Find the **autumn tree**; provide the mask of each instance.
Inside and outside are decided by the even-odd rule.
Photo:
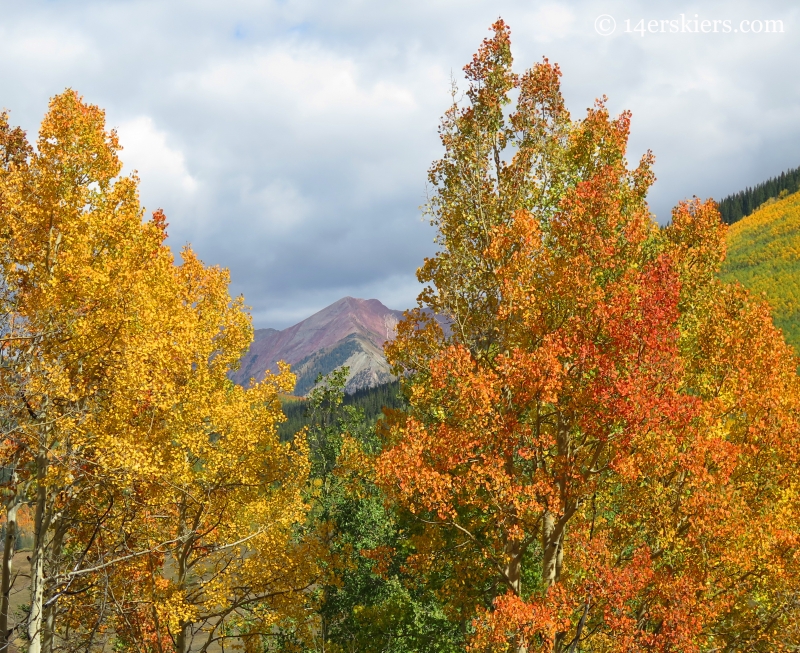
[[[463,634],[446,617],[432,584],[419,582],[407,572],[405,564],[409,553],[409,533],[418,526],[386,502],[386,495],[374,482],[374,458],[380,450],[380,439],[376,431],[375,417],[370,417],[352,396],[348,399],[344,392],[349,369],[345,366],[316,379],[315,387],[303,401],[311,464],[309,529],[324,546],[320,563],[327,572],[314,587],[315,610],[281,631],[279,651],[383,653],[452,653],[463,650]],[[390,385],[367,390],[364,406],[382,398],[397,402],[397,385]]]
[[[679,204],[668,229],[659,229],[645,204],[653,178],[649,153],[631,170],[625,158],[631,115],[611,118],[601,100],[580,121],[570,118],[559,90],[560,69],[546,60],[518,76],[512,70],[509,29],[499,20],[465,71],[469,84],[463,105],[454,99],[440,130],[445,155],[429,171],[433,194],[427,206],[441,250],[421,267],[419,308],[408,313],[387,353],[397,372],[405,375],[410,409],[395,421],[377,470],[383,486],[425,526],[412,561],[420,577],[445,577],[442,589],[453,618],[473,628],[472,651],[774,650],[798,645],[798,487],[795,479],[798,405],[797,364],[761,301],[715,278],[724,255],[724,230],[713,202]],[[431,314],[443,315],[450,323],[443,329]]]
[[[104,650],[112,642],[137,650],[186,651],[201,634],[206,648],[223,638],[256,643],[282,615],[303,603],[303,590],[314,577],[314,565],[294,536],[293,527],[306,518],[301,491],[309,470],[304,447],[279,442],[275,428],[282,418],[277,393],[290,389],[294,378],[285,370],[246,390],[232,385],[227,376],[248,346],[253,332],[241,298],[229,297],[227,271],[205,267],[187,247],[178,266],[166,244],[166,220],[159,210],[146,222],[138,201],[136,176],[121,177],[117,134],[106,130],[103,111],[68,91],[52,99],[34,150],[4,117],[0,130],[0,252],[3,328],[0,337],[4,481],[9,515],[20,501],[34,507],[34,543],[31,555],[31,601],[26,625],[29,651]],[[7,560],[2,569],[4,591],[11,571]]]
[[[158,651],[205,651],[243,641],[248,650],[257,650],[283,619],[304,612],[308,587],[318,578],[314,540],[307,544],[297,539],[297,527],[305,522],[307,507],[302,495],[310,466],[304,441],[280,443],[276,427],[283,418],[278,395],[292,390],[295,380],[285,367],[278,375],[268,374],[263,382],[244,389],[231,383],[226,374],[242,355],[251,334],[248,322],[238,303],[229,301],[227,271],[206,268],[186,249],[181,267],[174,269],[178,289],[169,312],[181,322],[161,325],[169,333],[182,332],[182,357],[175,356],[158,376],[159,384],[134,411],[136,424],[148,429],[146,437],[120,446],[109,445],[103,453],[110,467],[135,465],[129,485],[136,489],[136,520],[116,527],[125,532],[130,555],[118,557],[114,566],[98,565],[72,584],[78,598],[65,601],[64,630],[84,638],[80,650],[102,649],[107,640],[96,637],[87,609],[108,605],[106,620],[115,646]]]

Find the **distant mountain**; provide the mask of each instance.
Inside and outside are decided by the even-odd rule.
[[[284,330],[256,329],[254,341],[242,360],[241,368],[230,376],[235,382],[245,386],[252,377],[260,381],[268,370],[277,371],[277,362],[282,360],[290,364],[297,377],[295,395],[305,395],[313,386],[318,373],[326,374],[343,365],[350,367],[346,389],[348,393],[382,384],[392,380],[389,366],[383,355],[383,343],[394,338],[396,325],[402,317],[402,312],[388,308],[376,299],[367,300],[345,297],[297,324]]]
[[[722,270],[722,278],[727,281],[737,280],[756,294],[764,293],[773,308],[774,323],[783,330],[786,340],[800,354],[800,191],[780,199],[768,201],[753,213],[732,225],[727,232],[728,254]]]

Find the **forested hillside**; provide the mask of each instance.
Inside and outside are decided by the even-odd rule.
[[[778,176],[734,194],[727,196],[718,203],[723,222],[730,225],[751,214],[766,202],[784,197],[800,189],[800,168],[795,168],[782,173]]]
[[[800,352],[800,193],[795,193],[773,203],[768,204],[730,227],[727,238],[728,254],[722,270],[722,279],[729,281],[736,280],[755,293],[764,294],[772,307],[775,324],[783,330],[788,342]]]
[[[344,395],[342,403],[347,406],[352,406],[364,412],[365,421],[372,425],[380,418],[384,407],[393,409],[400,408],[403,404],[399,381],[394,381],[374,387],[359,390],[354,393]],[[283,410],[288,420],[280,425],[278,432],[283,440],[288,440],[302,428],[311,423],[312,419],[310,413],[308,402],[304,399],[293,396],[285,396],[282,401]]]

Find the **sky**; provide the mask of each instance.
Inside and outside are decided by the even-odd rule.
[[[176,252],[189,242],[207,264],[229,268],[232,294],[244,294],[256,327],[285,328],[344,296],[379,299],[390,308],[410,308],[419,290],[414,271],[435,250],[434,231],[419,211],[426,198],[426,170],[442,153],[436,129],[448,105],[451,78],[463,84],[462,69],[499,15],[510,25],[516,71],[521,72],[545,56],[561,65],[564,98],[574,118],[580,118],[597,97],[607,95],[610,112],[633,111],[629,158],[633,165],[648,148],[655,152],[657,180],[648,197],[652,212],[663,223],[678,200],[694,196],[719,198],[800,164],[800,6],[792,2],[640,2],[625,0],[563,2],[458,0],[225,0],[0,1],[0,105],[34,138],[50,97],[69,87],[106,110],[108,125],[119,130],[126,173],[139,172],[141,201],[149,212],[162,207],[169,221],[170,244]]]

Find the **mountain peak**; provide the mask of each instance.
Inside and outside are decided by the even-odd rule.
[[[389,309],[378,300],[344,297],[300,322],[283,330],[259,329],[253,343],[243,358],[240,369],[230,376],[236,382],[245,386],[252,377],[260,381],[268,370],[277,371],[277,362],[282,360],[293,366],[297,365],[298,392],[310,386],[308,379],[299,378],[320,372],[327,373],[345,363],[352,368],[348,391],[390,379],[388,365],[383,357],[383,346],[386,341],[394,339],[397,322],[402,318],[402,312]],[[357,376],[361,381],[353,381]]]

